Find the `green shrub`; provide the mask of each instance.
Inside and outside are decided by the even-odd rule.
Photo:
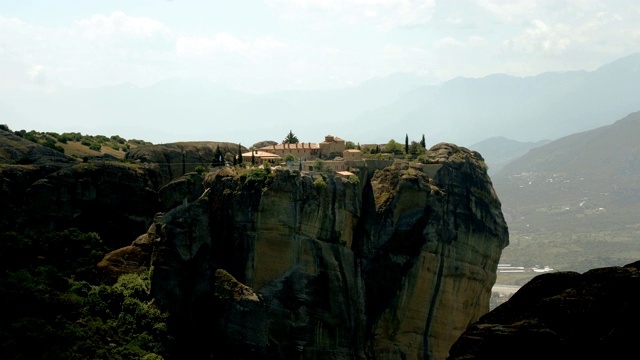
[[[42,146],[48,147],[57,151],[64,153],[64,148],[63,148],[55,143],[54,141],[47,141],[41,144],[44,145]]]
[[[141,299],[147,298],[150,292],[150,287],[149,276],[148,271],[140,275],[136,274],[124,274],[119,277],[117,282],[113,286],[113,290],[121,294],[126,298],[128,297],[143,298]]]
[[[325,169],[325,165],[323,160],[319,158],[318,158],[314,160],[313,166],[313,170],[316,172],[323,172]]]
[[[120,144],[125,144],[127,140],[117,135],[114,135],[109,138],[114,141],[115,141]]]
[[[254,183],[267,181],[268,173],[264,168],[255,167],[256,168],[251,168],[247,174],[246,177],[245,183]]]
[[[313,183],[316,190],[321,191],[325,189],[326,187],[326,182],[322,179],[324,178],[317,178]]]
[[[195,172],[199,174],[199,175],[203,175],[207,172],[207,168],[201,165],[195,167]]]
[[[36,136],[34,131],[32,131],[28,133],[25,132],[22,137],[32,142],[37,143],[38,143],[38,139]]]

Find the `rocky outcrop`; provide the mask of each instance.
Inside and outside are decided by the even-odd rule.
[[[177,206],[189,203],[198,199],[202,194],[204,190],[203,183],[204,177],[198,174],[199,173],[192,172],[179,177],[171,181],[159,189],[158,193],[160,200],[162,211],[167,211]]]
[[[20,221],[21,227],[44,231],[58,231],[73,227],[85,231],[98,232],[109,246],[116,248],[127,245],[151,225],[153,217],[159,208],[157,193],[153,190],[144,171],[134,164],[127,164],[111,161],[92,161],[63,168],[34,182],[25,193],[24,216]]]
[[[139,236],[131,245],[120,248],[108,253],[97,265],[98,270],[103,276],[103,281],[114,283],[122,274],[139,274],[150,270],[152,253],[156,244],[160,239],[158,235],[161,231],[159,225],[154,223],[145,234]],[[160,212],[158,216],[163,215]]]
[[[19,164],[26,165],[33,164],[46,165],[75,162],[73,158],[51,148],[43,146],[18,136],[11,132],[0,129],[0,164]]]
[[[506,302],[482,317],[468,328],[451,348],[449,359],[614,359],[633,358],[637,354],[636,341],[640,335],[638,328],[640,313],[638,305],[638,290],[640,286],[640,261],[620,267],[611,267],[594,269],[581,274],[574,272],[559,272],[538,275],[526,284]]]
[[[237,153],[237,144],[206,142],[197,142],[144,146],[131,150],[127,160],[87,159],[83,162],[57,151],[22,138],[0,128],[0,225],[3,231],[43,231],[62,230],[73,227],[98,233],[110,248],[118,248],[130,244],[132,240],[149,227],[155,214],[198,199],[204,190],[202,185],[203,177],[193,171],[198,164],[208,168],[218,145],[223,152]],[[118,254],[120,260],[111,264],[110,274],[126,273],[140,267],[134,263],[145,258],[148,266],[149,254],[132,245],[129,249]],[[116,264],[121,264],[122,269],[118,270]]]
[[[154,185],[154,188],[158,189],[175,179],[188,173],[193,172],[197,166],[204,166],[206,169],[214,160],[214,155],[218,146],[225,157],[226,156],[237,155],[239,145],[226,142],[180,142],[158,145],[143,146],[133,149],[126,154],[126,158],[138,162],[150,170],[150,178]],[[248,151],[246,148],[242,147],[242,151]]]
[[[15,225],[24,214],[24,195],[31,184],[40,179],[63,168],[77,164],[76,160],[58,151],[27,140],[16,135],[11,132],[0,129],[0,228],[7,230],[14,229]]]
[[[207,176],[205,183],[206,192],[198,200],[175,208],[156,221],[158,239],[152,255],[152,293],[160,305],[172,313],[180,350],[190,352],[193,358],[263,358],[267,359],[299,358],[445,359],[450,346],[467,327],[488,311],[490,294],[501,252],[508,243],[508,232],[495,194],[480,155],[451,144],[438,144],[429,150],[430,164],[424,165],[398,161],[378,172],[366,167],[358,168],[358,180],[286,170],[237,172],[227,168]],[[238,292],[221,291],[221,277],[231,281]]]

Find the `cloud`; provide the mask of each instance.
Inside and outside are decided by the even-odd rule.
[[[504,42],[504,48],[512,52],[519,53],[529,54],[541,52],[555,54],[559,54],[567,50],[571,45],[574,40],[579,38],[579,31],[565,24],[559,24],[551,25],[546,23],[541,20],[536,19],[531,22],[531,27],[525,31],[525,33],[513,39]]]
[[[44,67],[43,65],[34,65],[28,72],[28,76],[32,82],[39,84],[44,84],[45,80],[45,76]]]
[[[570,12],[574,15],[564,18],[560,21],[535,18],[529,21],[529,25],[518,35],[503,42],[503,50],[509,53],[520,54],[534,54],[543,56],[547,54],[555,56],[572,51],[593,51],[598,52],[604,49],[605,42],[609,46],[629,47],[627,41],[628,35],[640,29],[638,22],[638,14],[626,16],[618,11],[622,9],[602,9],[598,7],[589,7],[583,6],[579,8],[574,7],[563,8],[561,12]]]
[[[71,23],[67,26],[49,27],[32,25],[17,19],[11,19],[0,16],[0,43],[2,47],[2,56],[5,60],[0,62],[7,64],[9,60],[16,66],[23,68],[22,86],[39,85],[56,86],[96,86],[126,82],[134,82],[153,72],[162,63],[175,56],[175,38],[168,27],[158,21],[145,17],[131,17],[122,12],[115,12],[110,15],[95,14],[87,18]],[[14,76],[13,84],[20,80]],[[4,73],[1,78],[8,78]]]
[[[176,55],[181,58],[202,59],[211,59],[229,54],[245,56],[249,58],[254,57],[259,57],[261,58],[270,56],[277,52],[285,50],[288,46],[286,44],[271,37],[261,37],[253,39],[244,39],[236,37],[228,33],[218,33],[213,38],[199,36],[195,37],[185,36],[178,38],[176,42]]]
[[[91,16],[90,18],[81,20],[76,23],[80,34],[88,38],[93,40],[97,39],[102,40],[114,37],[123,36],[147,39],[157,36],[170,36],[170,31],[165,25],[158,21],[145,17],[131,17],[122,12],[115,12],[108,16],[97,14]]]
[[[545,8],[548,2],[542,1],[520,0],[501,1],[493,0],[475,0],[476,5],[486,10],[494,16],[495,18],[504,23],[511,23],[521,21],[523,17],[534,16]]]
[[[268,4],[283,18],[309,22],[316,25],[327,26],[336,21],[351,25],[358,25],[364,23],[370,23],[382,28],[390,28],[420,26],[428,23],[432,17],[436,4],[436,0],[301,0],[267,0]]]

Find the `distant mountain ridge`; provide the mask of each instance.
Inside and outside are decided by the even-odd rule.
[[[466,146],[491,137],[500,136],[520,141],[538,141],[542,139],[554,139],[607,124],[612,119],[620,118],[632,112],[640,110],[640,97],[636,96],[640,88],[640,54],[634,54],[605,65],[592,72],[581,71],[544,73],[536,76],[521,78],[501,74],[497,74],[478,79],[466,78],[457,78],[447,82],[425,94],[408,101],[404,98],[398,101],[405,101],[402,113],[392,104],[363,115],[356,122],[361,128],[368,128],[369,134],[392,134],[401,129],[413,133],[424,132],[431,141],[446,141]]]
[[[499,136],[500,137],[493,137],[471,145],[470,148],[481,153],[486,162],[490,165],[488,171],[491,176],[503,168],[508,163],[527,153],[531,149],[549,143],[551,140],[542,140],[535,142],[522,142]]]
[[[510,228],[511,245],[502,253],[506,262],[541,264],[564,270],[585,270],[593,267],[619,265],[640,258],[640,245],[637,241],[640,231],[640,144],[640,112],[635,112],[611,124],[587,131],[570,135],[532,149],[526,154],[506,165],[491,178],[502,204],[502,209]]]
[[[424,133],[429,146],[441,142],[451,142],[466,147],[493,137],[503,137],[522,142],[536,142],[542,139],[553,139],[605,125],[610,121],[640,109],[640,54],[634,54],[604,65],[594,71],[549,72],[534,76],[521,78],[497,73],[481,78],[456,78],[439,85],[430,85],[425,79],[409,74],[396,74],[371,80],[350,88],[318,91],[285,91],[262,94],[248,94],[198,79],[169,79],[147,87],[127,85],[91,89],[67,90],[54,93],[29,93],[17,91],[3,94],[0,100],[0,113],[12,128],[21,129],[23,124],[32,124],[24,128],[46,131],[119,134],[128,138],[141,138],[155,143],[185,141],[224,141],[251,144],[264,140],[279,140],[290,128],[302,139],[312,141],[330,133],[355,142],[382,143],[392,139],[400,142],[406,133],[412,141],[418,141]],[[86,124],[86,128],[77,128],[79,123]]]

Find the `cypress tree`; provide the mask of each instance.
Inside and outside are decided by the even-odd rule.
[[[409,152],[409,145],[408,134],[406,134],[405,137],[405,154],[408,154]]]
[[[423,133],[422,136],[420,143],[421,146],[426,149],[425,135]]]
[[[219,146],[218,144],[214,153],[214,159],[212,164],[214,167],[217,166],[222,166],[224,163],[223,158],[223,154]]]
[[[238,158],[237,163],[238,165],[242,164],[243,161],[242,156],[242,151],[240,143],[238,145]]]

